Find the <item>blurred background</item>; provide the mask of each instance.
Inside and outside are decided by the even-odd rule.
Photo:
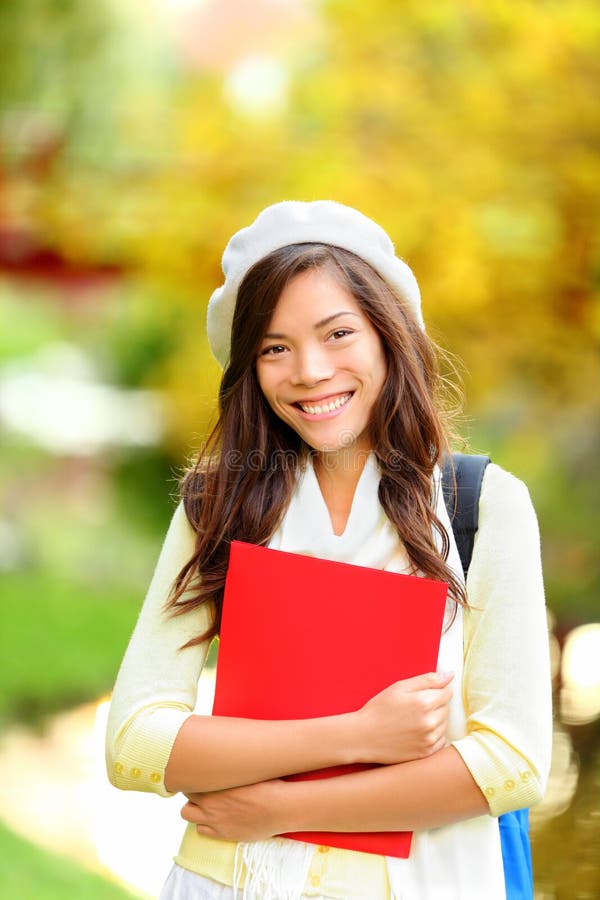
[[[546,800],[531,813],[537,900],[600,897],[600,634],[598,538],[600,420],[599,309],[600,108],[598,102],[600,11],[594,0],[497,2],[486,0],[102,0],[16,0],[0,4],[0,689],[0,895],[13,898],[119,898],[154,895],[177,849],[180,827],[178,802],[114,791],[104,775],[101,745],[107,698],[145,592],[173,506],[179,477],[212,421],[219,371],[208,350],[204,327],[207,299],[221,280],[220,255],[231,234],[276,200],[330,198],[356,206],[384,226],[420,281],[428,331],[465,362],[465,432],[472,450],[485,452],[528,483],[541,522],[556,698],[553,767]]]

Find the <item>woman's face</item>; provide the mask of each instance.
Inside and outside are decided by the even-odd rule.
[[[309,446],[320,452],[334,452],[343,448],[370,449],[368,426],[374,405],[379,396],[387,374],[387,365],[380,337],[363,312],[353,295],[325,270],[308,270],[295,277],[282,292],[268,326],[257,357],[258,381],[267,401],[277,416],[294,429]]]

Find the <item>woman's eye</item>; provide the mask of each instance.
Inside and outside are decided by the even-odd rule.
[[[332,332],[331,337],[337,340],[348,335],[354,333],[349,329],[337,329],[336,331]]]
[[[259,356],[272,355],[277,355],[285,350],[284,346],[279,345],[275,345],[264,348],[260,353]]]

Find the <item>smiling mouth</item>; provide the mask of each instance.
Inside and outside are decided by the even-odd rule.
[[[328,401],[322,401],[312,404],[297,402],[293,404],[305,413],[313,415],[319,415],[337,410],[344,406],[353,396],[353,392],[349,392],[344,394],[338,395],[335,399]]]

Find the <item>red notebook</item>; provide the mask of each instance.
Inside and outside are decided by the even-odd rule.
[[[293,719],[319,717],[356,710],[379,691],[396,681],[436,669],[448,585],[441,582],[271,549],[233,541],[225,587],[213,714],[260,719]],[[284,836],[318,844],[398,857],[409,857],[411,832],[301,832]],[[359,765],[325,769],[315,773],[304,773],[290,778],[329,777],[370,767]]]

